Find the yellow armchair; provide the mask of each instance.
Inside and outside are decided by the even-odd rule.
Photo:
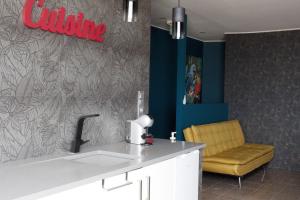
[[[244,135],[238,120],[229,121],[214,123],[212,124],[192,126],[184,130],[184,134],[186,142],[205,143],[207,146],[203,153],[203,171],[239,176],[239,184],[241,188],[241,177],[259,167],[271,161],[274,155],[274,148],[272,145],[256,144],[246,144],[245,142]]]

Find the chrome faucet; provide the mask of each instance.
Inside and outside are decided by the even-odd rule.
[[[77,126],[76,137],[74,141],[73,140],[72,148],[71,152],[76,153],[78,153],[80,150],[80,146],[90,141],[88,140],[86,141],[82,140],[82,133],[84,121],[87,118],[98,117],[101,115],[97,114],[92,114],[94,115],[89,115],[81,116],[78,121]]]

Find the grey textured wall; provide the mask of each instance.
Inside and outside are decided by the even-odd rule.
[[[138,90],[144,90],[146,95],[145,102],[148,102],[149,74],[150,28],[150,0],[140,0],[138,22],[131,24],[122,21],[122,0],[46,0],[47,7],[52,8],[66,7],[69,14],[83,11],[86,17],[107,24],[107,31],[104,44],[78,39],[36,30],[31,30],[24,27],[21,16],[22,8],[25,1],[21,0],[0,0],[0,162],[44,155],[61,151],[65,149],[69,149],[75,133],[76,123],[79,116],[85,114],[100,113],[101,117],[88,120],[84,129],[84,138],[90,139],[92,144],[105,144],[124,140],[126,120],[134,118],[136,114],[136,99]]]
[[[273,167],[300,171],[300,31],[291,31],[289,32],[281,32],[257,34],[235,35],[227,35],[226,40],[225,95],[225,99],[229,104],[230,118],[236,118],[240,120],[246,135],[246,139],[250,142],[274,144],[276,149],[275,158],[271,165]]]

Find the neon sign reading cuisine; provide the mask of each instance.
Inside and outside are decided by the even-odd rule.
[[[75,36],[82,39],[87,39],[92,40],[98,42],[103,42],[104,40],[103,36],[106,31],[106,25],[102,23],[98,24],[98,25],[93,21],[84,18],[84,14],[81,12],[78,13],[77,16],[73,15],[66,16],[66,9],[63,7],[57,10],[49,10],[48,8],[44,7],[42,11],[39,19],[37,22],[33,22],[32,17],[32,12],[35,5],[35,0],[26,0],[23,12],[23,21],[26,26],[30,28],[36,29],[38,28],[47,31],[55,33],[63,34],[69,36]],[[41,8],[44,6],[45,0],[39,0],[37,6]]]

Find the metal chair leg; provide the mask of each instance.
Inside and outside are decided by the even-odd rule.
[[[261,180],[261,182],[264,182],[264,179],[266,174],[267,166],[265,164],[263,167],[263,174]]]
[[[239,184],[239,188],[240,190],[242,186],[241,179],[243,177],[240,176],[238,178]]]

